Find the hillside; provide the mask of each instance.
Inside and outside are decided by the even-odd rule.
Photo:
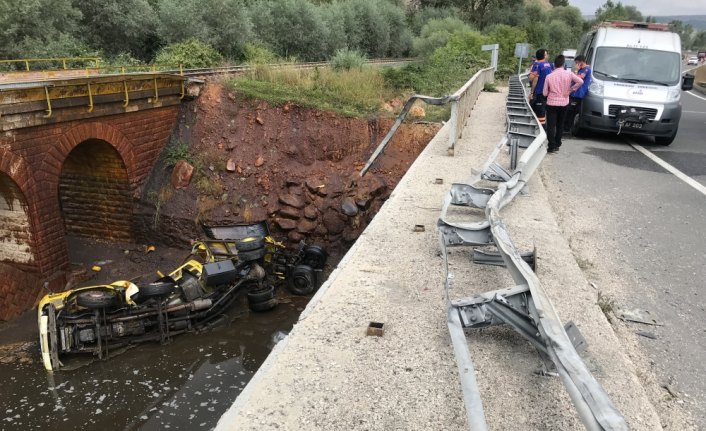
[[[697,30],[700,31],[706,31],[706,15],[679,15],[677,16],[668,16],[656,17],[656,21],[662,23],[668,23],[672,21],[677,20],[681,21],[685,24],[689,24]]]

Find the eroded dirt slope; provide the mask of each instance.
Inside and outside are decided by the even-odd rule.
[[[244,99],[218,81],[208,81],[198,99],[184,105],[170,147],[187,144],[189,149],[188,161],[196,167],[190,185],[177,190],[170,182],[171,169],[165,166],[174,151],[167,149],[142,192],[137,214],[138,239],[147,242],[160,242],[181,246],[202,235],[198,224],[224,224],[268,220],[274,235],[295,244],[303,239],[324,245],[334,256],[342,254],[366,227],[419,153],[439,129],[439,124],[404,124],[382,157],[365,177],[359,178],[358,172],[393,122],[394,118],[350,118],[291,105],[271,106],[266,103]]]

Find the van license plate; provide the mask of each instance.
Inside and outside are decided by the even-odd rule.
[[[626,122],[624,126],[627,128],[630,128],[641,129],[643,125],[642,123],[628,122]]]

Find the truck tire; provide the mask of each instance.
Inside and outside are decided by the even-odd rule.
[[[155,297],[161,297],[166,296],[172,293],[175,288],[175,284],[168,281],[158,281],[146,285],[138,286],[140,299],[145,299]]]
[[[257,312],[261,312],[268,311],[274,308],[278,305],[278,301],[275,297],[271,299],[263,302],[253,303],[255,304],[249,304],[249,308],[253,311]]]
[[[78,305],[90,309],[99,309],[112,307],[118,304],[118,294],[113,290],[96,289],[94,290],[88,290],[77,293],[76,301]]]
[[[310,294],[314,291],[315,287],[316,276],[313,269],[307,265],[297,265],[291,271],[287,278],[288,289],[294,294],[299,295],[306,295]]]
[[[260,302],[264,302],[274,298],[275,294],[275,290],[274,286],[270,285],[262,288],[247,292],[247,297],[249,304],[259,303]]]
[[[235,242],[235,246],[236,250],[240,252],[244,252],[256,250],[264,247],[265,241],[263,237],[256,237],[252,236],[248,237],[242,239]]]
[[[327,254],[321,247],[314,245],[309,245],[304,248],[303,253],[304,255],[302,260],[302,264],[309,266],[315,270],[320,270],[324,268],[327,258]]]
[[[239,251],[237,255],[239,261],[244,262],[254,261],[259,259],[265,256],[266,252],[265,247],[249,251]]]

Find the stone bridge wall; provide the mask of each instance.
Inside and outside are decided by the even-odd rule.
[[[6,277],[13,269],[5,268],[0,275],[0,307],[0,319],[6,319],[32,306],[41,292],[41,283],[28,287],[25,279],[48,281],[59,291],[64,281],[63,272],[67,269],[69,261],[59,197],[60,176],[68,155],[78,145],[85,141],[98,140],[111,144],[122,160],[127,176],[128,192],[133,195],[149,173],[170,135],[176,119],[178,106],[166,107],[116,115],[13,130],[0,135],[0,220],[8,219],[0,225],[0,263],[34,273],[25,277]]]

